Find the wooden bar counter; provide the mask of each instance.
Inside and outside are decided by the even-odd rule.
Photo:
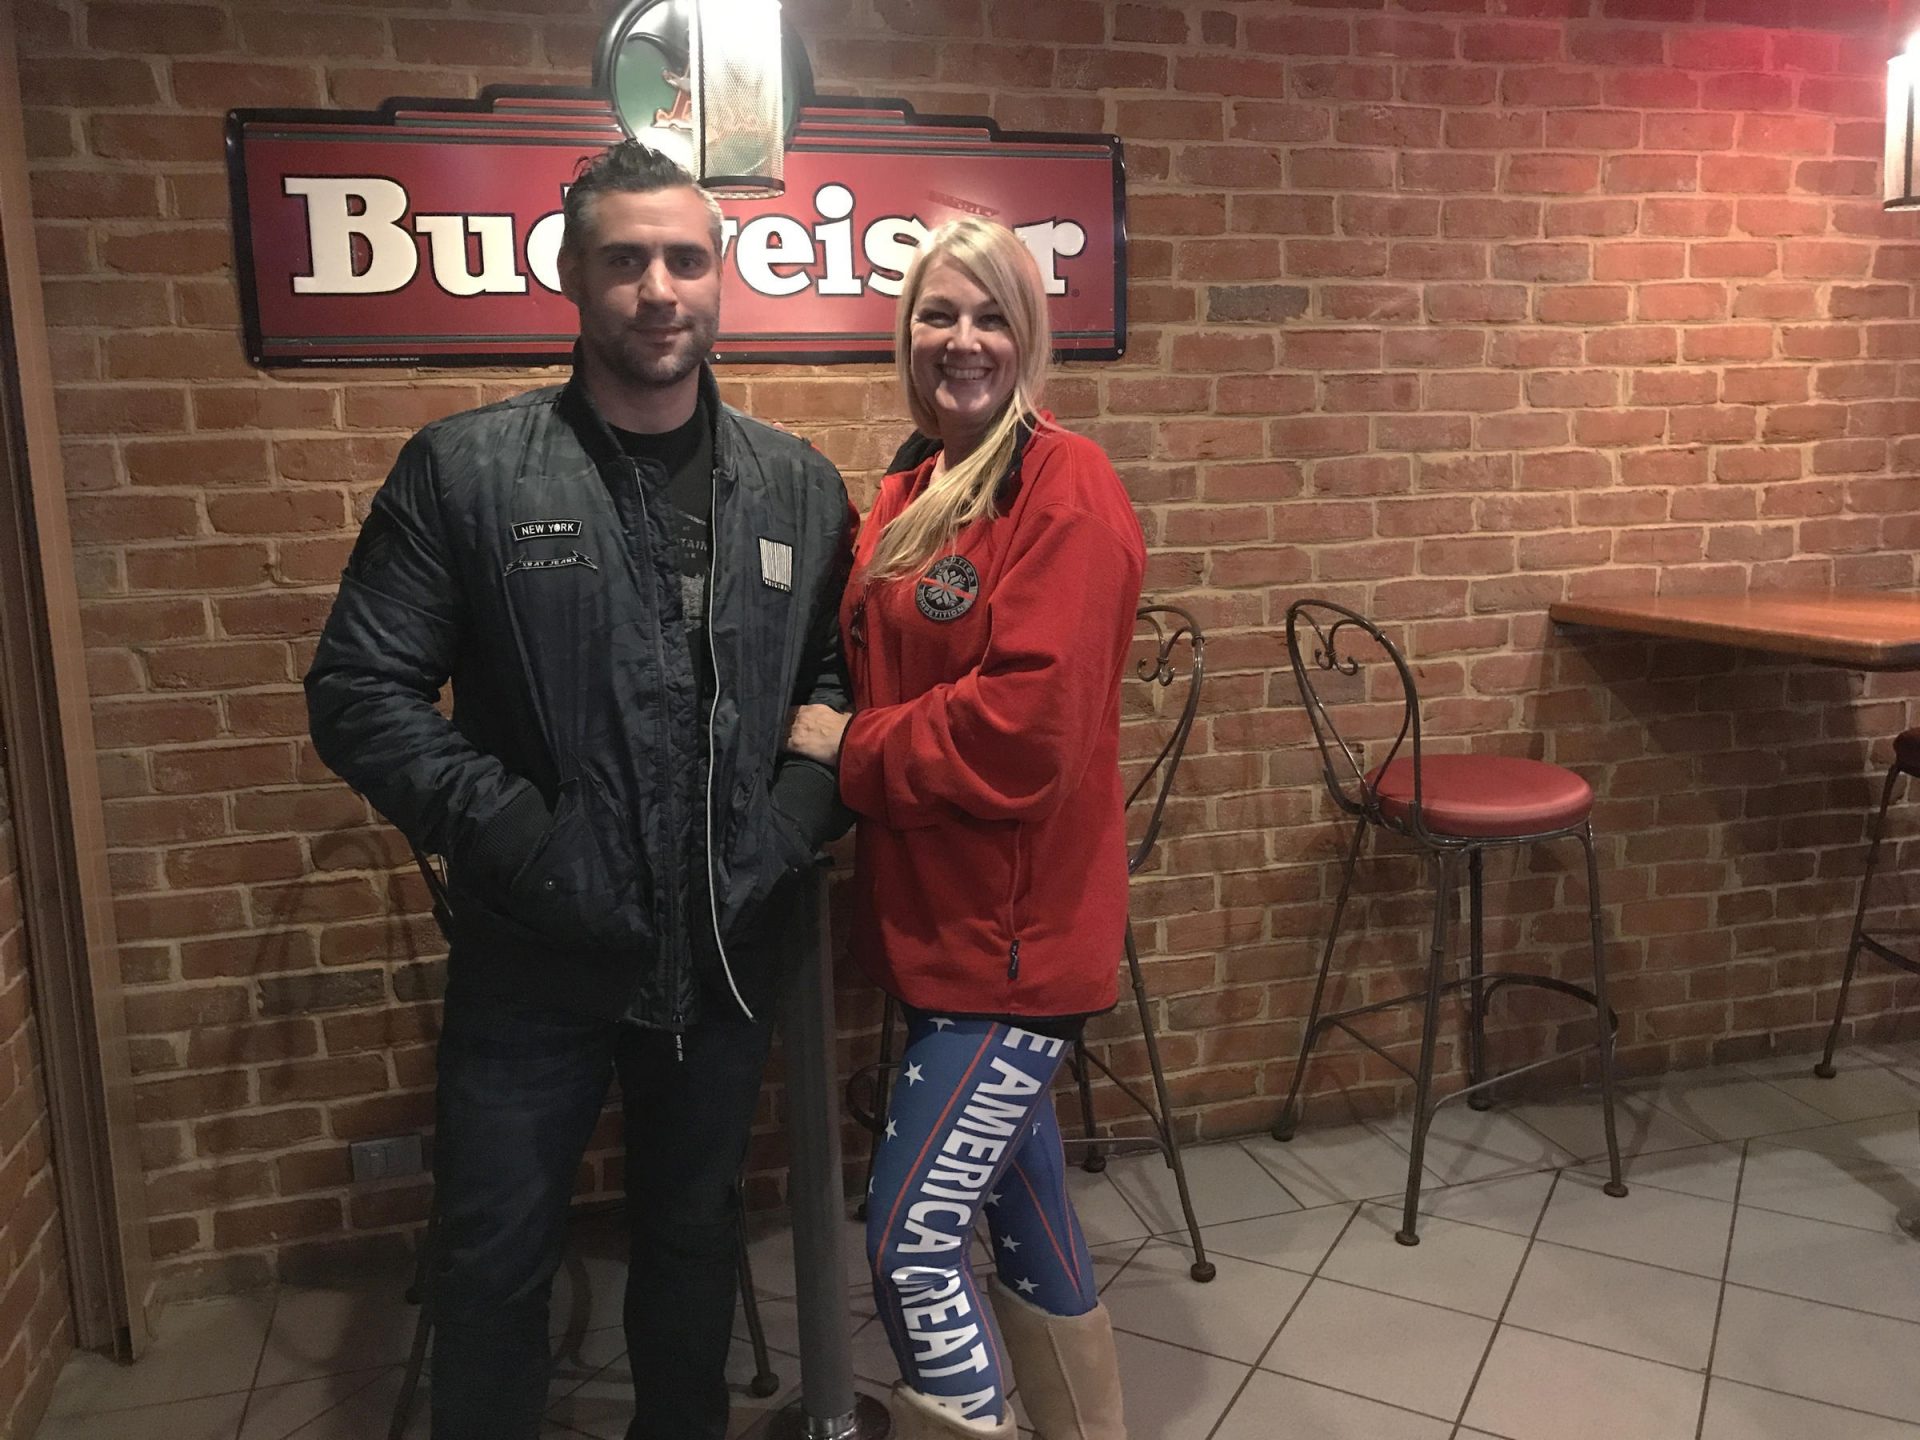
[[[1920,594],[1903,591],[1824,589],[1763,592],[1741,595],[1691,595],[1563,601],[1550,605],[1549,616],[1554,623],[1721,644],[1868,670],[1920,670]]]

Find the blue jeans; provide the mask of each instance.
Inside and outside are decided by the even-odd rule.
[[[736,1299],[737,1179],[759,1093],[772,1027],[723,1012],[687,1032],[680,1060],[671,1035],[552,1010],[460,995],[456,987],[448,996],[438,1055],[435,1264],[428,1292],[436,1335],[431,1395],[433,1440],[536,1440],[547,1398],[549,1289],[564,1255],[570,1203],[583,1154],[617,1072],[623,1097],[630,1252],[624,1318],[637,1407],[627,1440],[723,1440],[730,1406],[724,1376]]]
[[[1085,1314],[1098,1302],[1092,1263],[1066,1188],[1064,1154],[1049,1091],[1067,1043],[994,1021],[961,1019],[910,1012],[907,1044],[893,1084],[868,1207],[868,1246],[878,1310],[903,1377],[911,1387],[970,1419],[997,1419],[1005,1414],[1006,1368],[993,1319],[976,1286],[969,1251],[976,1222],[984,1212],[1000,1281],[1031,1304],[1058,1315]]]

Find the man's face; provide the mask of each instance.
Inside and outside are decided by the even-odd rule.
[[[559,264],[563,292],[578,307],[583,345],[617,382],[645,389],[670,387],[685,379],[708,357],[718,333],[721,285],[721,263],[712,243],[710,212],[692,188],[679,187],[647,193],[617,192],[599,195],[590,208],[583,245],[578,251],[563,247]]]

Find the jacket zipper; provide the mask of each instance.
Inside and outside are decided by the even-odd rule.
[[[714,780],[717,758],[716,726],[720,694],[720,671],[714,617],[718,562],[723,547],[719,542],[718,506],[721,478],[730,475],[718,461],[717,455],[710,505],[710,556],[708,580],[706,625],[713,684],[713,695],[707,725],[708,766],[706,784],[705,848],[710,917],[717,951],[729,989],[744,1015],[752,1023],[756,1018],[740,992],[730,965],[721,931],[714,860]],[[716,420],[715,446],[717,453],[720,441],[721,420]]]
[[[682,1058],[680,1036],[686,1022],[680,996],[681,989],[676,940],[678,931],[672,896],[677,886],[668,886],[667,931],[665,950],[667,965],[668,992],[671,996],[670,1027],[675,1036],[677,1058]],[[651,627],[658,671],[664,682],[666,661],[663,626],[657,621],[662,612],[657,574],[649,553],[640,555],[638,568],[646,574],[654,595],[656,623]],[[650,552],[651,530],[647,501],[638,466],[630,457],[624,457],[625,472],[636,496],[641,524],[641,537]],[[680,831],[677,809],[676,788],[670,781],[667,788],[670,832],[677,835]],[[672,776],[673,727],[670,723],[663,728],[669,753],[668,776]]]
[[[1020,945],[1016,915],[1016,908],[1020,879],[1021,858],[1024,847],[1025,826],[1016,823],[1012,870],[1008,896],[1007,913],[1008,931],[1010,940],[1007,976],[1009,981],[1017,980],[1020,966]]]

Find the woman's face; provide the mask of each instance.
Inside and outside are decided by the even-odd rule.
[[[1019,355],[1004,311],[966,271],[948,259],[936,260],[925,274],[911,320],[910,371],[918,393],[934,413],[940,438],[951,459],[961,458],[976,445],[1005,406],[1015,387]]]

